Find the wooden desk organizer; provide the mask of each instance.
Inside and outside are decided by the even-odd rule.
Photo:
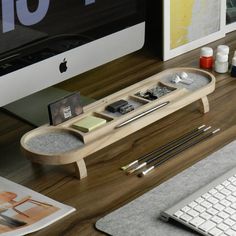
[[[52,126],[46,125],[35,129],[25,134],[21,140],[21,145],[24,155],[33,162],[44,164],[59,165],[72,163],[75,165],[76,175],[80,179],[87,176],[87,171],[84,159],[87,156],[109,145],[154,122],[198,100],[202,101],[201,102],[203,114],[209,111],[209,105],[207,95],[213,92],[215,88],[215,77],[211,74],[202,70],[191,68],[175,68],[164,71],[126,88],[89,105],[84,107],[84,113],[78,116],[57,126]],[[92,115],[106,119],[107,123],[89,132],[85,133],[72,128],[72,124],[89,115]],[[128,113],[123,115],[106,111],[104,107],[120,99],[125,99],[134,105],[135,109]],[[136,95],[138,93],[158,86],[165,86],[173,91],[153,101],[147,100]],[[148,110],[168,100],[169,104],[120,128],[116,128],[116,126],[127,120]],[[175,84],[170,81],[175,75],[184,71],[195,81],[190,85],[186,85],[182,83]]]

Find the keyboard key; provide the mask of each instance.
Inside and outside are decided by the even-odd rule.
[[[236,203],[232,203],[234,204],[231,204],[231,207],[236,210]]]
[[[236,214],[234,214],[231,216],[231,220],[232,218],[235,222],[236,220]]]
[[[224,233],[228,236],[236,236],[236,231],[232,230],[233,229],[229,229]]]
[[[207,201],[213,204],[215,204],[219,202],[219,200],[218,199],[214,197],[210,197],[210,199],[209,197]]]
[[[236,202],[236,197],[235,197],[231,195],[226,198],[226,199],[233,203]]]
[[[236,211],[232,208],[230,207],[228,207],[223,210],[230,215],[233,215]]]
[[[204,201],[200,204],[207,209],[213,206],[212,205],[212,204],[207,201]]]
[[[220,230],[225,231],[230,228],[229,227],[229,226],[223,223],[221,223],[217,225],[217,228],[222,229]]]
[[[203,219],[208,220],[213,216],[207,213],[208,212],[204,212],[200,215]]]
[[[202,231],[207,232],[216,226],[217,225],[213,222],[211,221],[207,221],[205,222],[199,226],[199,229],[204,230]]]
[[[185,214],[183,212],[179,210],[179,212],[178,210],[175,214],[174,212],[174,216],[178,217],[178,218],[183,214]]]
[[[235,192],[236,191],[236,187],[231,184],[227,186],[227,189],[231,191],[231,192]]]
[[[231,182],[231,183],[236,181],[236,178],[233,176],[229,178],[228,181]]]
[[[206,194],[202,195],[202,198],[207,199],[212,196],[208,193],[204,193]]]
[[[193,218],[187,214],[184,214],[179,217],[179,218],[187,222],[191,220]]]
[[[196,227],[197,227],[203,223],[204,222],[206,221],[204,219],[200,217],[197,217],[188,222],[190,223],[190,224]]]
[[[236,223],[232,228],[232,229],[236,231]]]
[[[220,184],[216,186],[215,189],[217,189],[219,191],[223,189],[224,187],[224,186]]]
[[[227,180],[222,183],[222,185],[226,187],[231,183]]]
[[[226,207],[222,205],[218,203],[213,206],[216,210],[220,211],[223,211],[225,208]]]
[[[219,212],[219,211],[213,208],[211,208],[207,210],[207,212],[214,216],[215,215]]]
[[[225,199],[224,199],[220,201],[220,204],[225,205],[223,206],[227,207],[231,205],[231,202]]]
[[[200,213],[202,213],[207,210],[203,207],[199,205],[194,208],[194,209]]]
[[[226,196],[227,196],[231,195],[231,191],[229,191],[229,190],[224,188],[224,190],[223,188],[220,192]]]
[[[190,208],[193,208],[197,206],[198,204],[194,201],[192,202],[188,205]]]
[[[200,197],[195,200],[195,201],[200,204],[200,203],[204,201],[204,198]]]
[[[217,228],[214,228],[210,230],[209,233],[210,235],[214,236],[218,236],[222,234],[223,232],[223,231]]]
[[[235,221],[234,221],[229,218],[227,219],[223,222],[231,227],[235,224]]]
[[[219,200],[223,200],[225,197],[226,196],[222,194],[218,192],[219,193],[217,193],[213,196]],[[231,195],[230,194],[230,196],[231,196]]]
[[[197,217],[199,214],[200,213],[192,209],[190,210],[189,210],[187,214],[193,217]]]
[[[212,189],[208,192],[212,195],[215,195],[218,191],[217,190],[213,188],[214,189]],[[229,182],[229,184],[230,184],[230,183]]]
[[[226,220],[229,216],[230,215],[224,212],[219,212],[218,216],[225,220],[225,218]]]
[[[190,207],[186,206],[180,210],[184,211],[182,212],[188,212],[190,209]]]
[[[223,220],[223,219],[217,216],[213,216],[211,219],[212,221],[218,224],[222,222]]]

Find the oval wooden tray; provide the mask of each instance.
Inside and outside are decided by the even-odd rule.
[[[30,160],[36,163],[57,165],[74,163],[78,178],[83,178],[87,176],[86,166],[84,160],[85,157],[99,150],[160,119],[200,99],[203,113],[209,112],[209,104],[207,95],[213,92],[215,88],[215,77],[210,73],[199,69],[191,68],[174,68],[162,72],[152,76],[140,82],[126,88],[102,99],[85,107],[83,114],[57,126],[43,126],[26,133],[21,140],[21,145],[24,155]],[[90,132],[82,132],[72,128],[73,123],[89,115],[94,115],[108,120],[106,124]],[[108,112],[105,109],[106,106],[120,99],[126,99],[135,104],[135,109],[127,114],[118,116]],[[154,87],[158,85],[167,86],[173,91],[153,101],[146,100],[137,96],[137,93]],[[176,74],[183,72],[183,71],[189,74],[194,79],[194,84],[188,86],[180,83],[174,85],[170,79]],[[151,109],[159,104],[169,101],[169,104],[120,128],[116,128],[122,123]],[[60,141],[64,149],[55,149],[58,136]],[[63,136],[66,137],[63,143]]]

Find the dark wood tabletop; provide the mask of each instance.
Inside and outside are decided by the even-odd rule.
[[[22,135],[34,127],[2,110],[0,112],[0,175],[32,189],[56,200],[75,207],[77,211],[57,222],[38,232],[33,234],[39,236],[52,235],[103,235],[94,228],[95,222],[108,213],[122,206],[151,189],[222,147],[236,138],[236,78],[231,78],[229,74],[218,74],[213,72],[217,79],[215,92],[209,96],[210,106],[210,112],[204,115],[199,112],[199,104],[196,102],[148,126],[86,158],[86,163],[88,170],[88,177],[79,181],[74,176],[74,170],[72,165],[60,166],[50,166],[33,164],[20,153],[20,139]],[[71,91],[79,90],[83,95],[94,98],[99,99],[166,69],[176,67],[198,67],[199,49],[190,52],[163,63],[149,48],[145,47],[141,50],[71,79],[56,86]],[[139,178],[135,175],[127,176],[121,171],[120,167],[136,159],[188,131],[202,124],[210,125],[216,128],[221,128],[221,132],[208,140],[200,143],[168,161],[143,178]],[[209,45],[215,49],[218,44],[227,44],[231,47],[230,59],[236,47],[236,33],[232,33],[223,38]]]

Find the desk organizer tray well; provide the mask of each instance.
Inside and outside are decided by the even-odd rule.
[[[65,122],[56,126],[45,125],[35,129],[27,133],[22,137],[21,142],[22,151],[27,158],[33,162],[44,164],[59,165],[73,163],[75,167],[77,178],[83,178],[87,176],[87,171],[84,159],[91,154],[101,149],[162,118],[198,100],[202,102],[202,109],[203,113],[209,112],[209,104],[207,96],[215,90],[215,78],[212,74],[202,70],[193,68],[174,68],[159,73],[104,98],[84,107],[84,113]],[[106,123],[91,131],[87,132],[78,131],[72,127],[74,123],[90,115],[105,119]],[[135,108],[130,112],[123,115],[106,111],[106,106],[121,99],[126,100]],[[147,90],[163,86],[168,88],[168,93],[154,100],[149,100],[137,95]],[[180,83],[175,84],[171,82],[173,76],[182,72],[186,72],[193,81],[191,85]],[[143,116],[117,129],[120,124],[139,115],[151,110],[159,105],[168,101],[168,104]]]

